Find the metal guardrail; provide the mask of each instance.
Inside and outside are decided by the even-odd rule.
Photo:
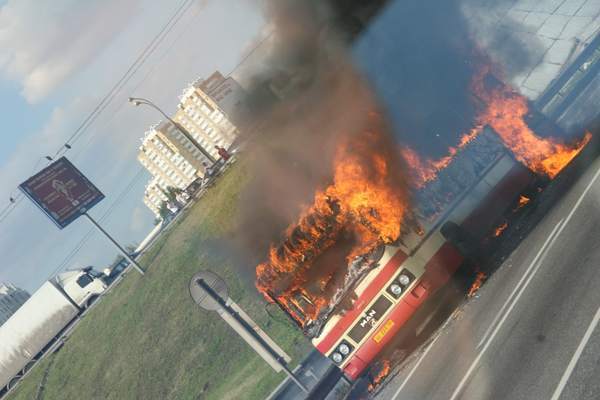
[[[534,103],[535,107],[551,119],[556,121],[563,115],[576,98],[600,72],[600,34],[598,34],[567,68],[550,85]]]

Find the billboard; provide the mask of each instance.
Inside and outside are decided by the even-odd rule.
[[[66,157],[62,157],[44,169],[24,182],[19,186],[20,190],[29,198],[61,229],[68,225],[103,199],[104,196]]]

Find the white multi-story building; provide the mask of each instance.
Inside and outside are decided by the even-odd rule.
[[[219,72],[215,72],[212,76],[205,80],[198,80],[188,87],[180,98],[180,102],[174,120],[187,130],[198,143],[217,160],[219,156],[216,146],[227,148],[232,144],[239,134],[239,125],[246,114],[245,91],[232,77],[224,78]]]
[[[237,122],[243,120],[245,111],[245,90],[232,78],[225,78],[218,71],[207,79],[198,80],[186,88],[180,99],[177,111],[171,121],[163,121],[150,129],[142,140],[138,160],[149,171],[153,177],[146,187],[144,202],[158,217],[161,204],[167,200],[166,193],[169,187],[184,189],[198,177],[202,177],[212,162],[204,153],[208,153],[215,161],[219,159],[219,146],[226,149],[230,147],[239,134]]]
[[[158,184],[158,179],[155,177],[153,177],[146,186],[144,196],[144,204],[154,213],[157,218],[160,218],[160,210],[163,203],[168,201],[168,198],[165,192],[166,189],[161,188]]]
[[[162,122],[145,133],[137,160],[156,178],[158,186],[164,188],[171,187],[184,189],[198,177],[202,177],[209,160],[182,134],[168,122]]]
[[[247,101],[246,102],[247,94],[243,88],[234,78],[230,77],[225,78],[218,70],[209,77],[210,78],[197,80],[192,86],[204,93],[215,102],[225,115],[233,124],[238,125],[247,117],[248,112]]]
[[[181,189],[186,189],[197,177],[204,177],[205,169],[211,163],[190,140],[168,121],[163,121],[146,133],[143,139],[138,156],[138,160],[153,176],[146,187],[144,202],[158,217],[161,204],[167,200],[166,194],[169,187]]]
[[[0,283],[0,326],[14,314],[23,303],[25,303],[30,296],[28,292],[22,289],[20,289],[11,284]]]

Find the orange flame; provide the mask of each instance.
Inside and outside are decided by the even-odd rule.
[[[380,244],[394,242],[401,235],[401,223],[407,208],[407,198],[399,166],[395,165],[393,147],[386,143],[386,137],[381,131],[367,130],[358,135],[346,138],[338,147],[334,160],[333,182],[323,190],[316,193],[313,205],[302,214],[297,223],[290,225],[286,232],[283,243],[277,247],[271,246],[268,261],[257,266],[256,286],[270,300],[272,295],[284,306],[301,325],[318,316],[320,311],[327,303],[326,291],[331,275],[313,277],[317,287],[307,288],[307,277],[317,257],[337,242],[341,235],[352,236],[353,244],[346,256],[348,261],[368,252]],[[302,310],[303,316],[293,310]],[[298,296],[304,304],[299,303]]]
[[[518,204],[516,210],[520,209],[526,205],[530,202],[530,198],[527,197],[523,195],[520,195]]]
[[[402,147],[400,151],[403,158],[408,165],[410,170],[411,182],[414,187],[419,188],[424,187],[427,183],[436,179],[439,172],[447,167],[451,163],[457,152],[471,142],[479,133],[480,129],[472,129],[470,132],[461,136],[456,147],[448,147],[448,155],[436,160],[421,158],[411,147]]]
[[[410,213],[407,208],[407,195],[399,166],[394,163],[393,146],[386,142],[381,130],[366,130],[360,134],[346,139],[339,146],[334,159],[332,183],[316,192],[313,203],[300,217],[296,223],[289,226],[281,245],[271,246],[267,261],[257,266],[256,286],[268,300],[277,300],[302,327],[310,320],[314,320],[328,303],[330,296],[327,292],[333,277],[327,270],[320,275],[311,269],[320,255],[340,241],[340,237],[351,236],[352,247],[344,255],[348,261],[373,249],[378,245],[394,242],[403,234],[403,226],[413,225],[418,228],[418,221],[411,222]],[[556,139],[538,137],[526,123],[525,118],[529,111],[527,99],[497,79],[492,86],[486,81],[493,80],[491,66],[487,65],[473,77],[472,92],[481,102],[473,129],[462,135],[455,146],[448,148],[448,154],[437,160],[421,158],[413,149],[405,147],[400,152],[410,169],[411,184],[418,189],[437,178],[439,172],[448,166],[459,150],[471,142],[487,125],[491,126],[518,161],[537,174],[553,178],[574,158],[592,138],[588,131],[583,138],[571,145],[561,143]],[[500,236],[509,225],[505,222],[494,230],[494,237]],[[379,119],[379,113],[369,112],[369,120]]]
[[[480,271],[478,272],[477,273],[476,278],[472,285],[471,286],[467,294],[467,297],[471,298],[475,295],[487,277],[485,273],[484,273]]]
[[[591,133],[586,131],[583,138],[569,146],[552,138],[541,138],[535,134],[525,121],[525,117],[529,112],[527,99],[509,86],[496,79],[493,86],[486,85],[486,78],[491,76],[491,64],[481,68],[472,81],[472,90],[476,97],[482,101],[483,106],[476,119],[475,128],[466,134],[462,135],[456,147],[448,147],[448,155],[437,160],[423,159],[411,148],[401,148],[401,154],[410,168],[410,174],[412,183],[416,188],[420,188],[436,178],[439,171],[447,167],[457,152],[477,136],[482,130],[485,125],[490,125],[500,137],[507,148],[513,153],[517,160],[537,174],[553,178],[584,148],[591,139]]]
[[[403,147],[401,150],[401,154],[408,165],[410,169],[410,173],[412,180],[412,184],[417,188],[422,188],[430,181],[435,180],[440,170],[442,170],[448,166],[452,159],[453,154],[441,158],[437,160],[423,159],[412,149],[408,147]]]
[[[388,376],[391,370],[391,364],[389,360],[383,360],[382,362],[382,366],[380,370],[373,380],[371,384],[368,385],[368,391],[371,392],[381,383],[386,376]]]
[[[494,237],[498,237],[505,231],[508,226],[508,223],[505,221],[495,229],[493,235]]]
[[[525,117],[529,111],[527,99],[508,86],[497,80],[493,86],[486,85],[486,77],[490,76],[491,66],[488,65],[481,69],[473,81],[472,87],[474,92],[486,105],[477,119],[478,124],[491,126],[518,160],[534,172],[540,175],[554,178],[582,149],[591,140],[591,134],[587,131],[582,139],[570,146],[559,142],[555,139],[547,138],[541,138],[534,133],[525,122]]]

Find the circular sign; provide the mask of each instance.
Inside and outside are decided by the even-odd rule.
[[[203,287],[199,284],[198,280],[203,280],[212,290],[215,293],[226,302],[228,298],[228,288],[224,280],[216,274],[210,271],[201,271],[192,277],[189,288],[191,296],[196,303],[205,310],[214,311],[219,309],[220,307],[219,303],[212,298]]]

